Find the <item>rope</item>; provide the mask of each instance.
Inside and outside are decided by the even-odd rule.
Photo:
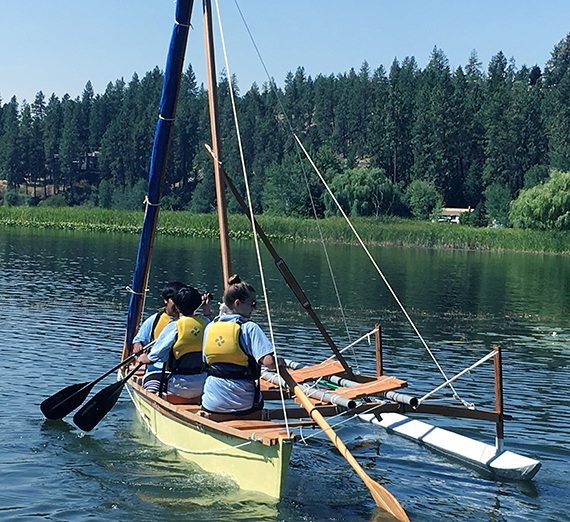
[[[251,40],[253,45],[271,86],[274,87],[275,93],[284,118],[298,146],[303,152],[344,218],[350,227],[378,273],[414,331],[417,336],[435,364],[456,398],[462,402],[465,406],[469,406],[469,403],[460,398],[438,361],[406,310],[395,292],[356,230],[327,183],[318,168],[298,137],[287,115],[276,87],[276,83],[269,73],[267,68],[241,10],[238,4],[237,0],[233,0],[236,6]]]
[[[154,203],[150,202],[149,197],[148,199],[148,194],[146,194],[143,203],[148,206],[152,206],[159,207],[161,206],[161,203]]]
[[[192,25],[190,24],[181,23],[177,20],[175,19],[174,23],[179,26],[181,27],[185,27],[191,29],[192,29]]]
[[[316,207],[314,201],[310,188],[310,186],[303,162],[300,161],[301,169],[309,196],[315,220],[319,233],[321,241],[321,245],[323,249],[330,275],[342,318],[349,342],[351,342],[351,337],[344,309],[332,267],[321,226],[320,225],[320,221],[317,215]],[[360,371],[358,361],[356,354],[353,349],[352,354],[355,361],[355,366],[358,373]],[[301,160],[298,147],[295,147],[300,160]]]
[[[372,255],[343,209],[313,160],[306,150],[298,136],[294,133],[293,136],[305,154],[326,189],[353,232],[375,268],[411,326],[444,378],[448,383],[454,394],[466,407],[468,403],[460,398],[447,377],[445,373],[413,321],[385,276]]]
[[[497,352],[493,350],[474,364],[459,373],[452,378],[447,380],[441,385],[436,388],[418,400],[418,403],[421,404],[425,400],[447,385],[454,381],[466,373],[470,371],[489,359],[496,355]],[[474,404],[468,403],[462,401],[464,405],[468,406],[470,409],[474,409]]]
[[[144,297],[149,290],[148,288],[146,289],[142,292],[135,292],[130,286],[126,286],[125,289],[128,292],[132,294],[142,296]]]
[[[376,330],[374,329],[369,332],[365,334],[358,339],[352,343],[341,349],[340,354],[348,349],[353,347],[360,342],[365,339],[368,339],[370,345],[370,337],[374,334]],[[334,354],[325,360],[330,360],[334,358],[335,358]]]
[[[344,309],[333,272],[324,237],[317,214],[313,198],[303,162],[299,161],[311,203],[312,210],[321,240],[321,244],[323,248],[333,286],[349,342],[351,341],[351,337]],[[269,81],[269,85],[273,88],[282,113],[288,125],[290,132],[295,136],[295,131],[282,103],[281,97],[277,88],[275,80],[270,75],[263,59],[237,1],[233,0],[250,38],[251,41]],[[355,351],[352,352],[355,359],[355,364],[358,371],[358,362]],[[301,158],[298,147],[295,148],[300,161]]]
[[[261,255],[258,236],[255,230],[253,208],[249,183],[242,143],[233,86],[231,80],[231,76],[220,13],[218,0],[215,1],[221,40],[223,51],[233,115],[235,124],[243,176],[250,215],[256,253],[260,275],[263,294],[266,306],[266,311],[275,364],[278,365],[278,359],[272,322],[268,295]],[[280,389],[280,395],[285,424],[286,431],[289,432],[289,426],[284,394],[282,389]]]
[[[330,422],[331,419],[335,419],[340,417],[349,415],[349,413],[345,411],[338,414],[334,416],[326,418],[331,430],[335,428],[344,424],[352,420],[357,417],[357,414],[352,414],[344,419],[334,424]],[[302,442],[306,444],[306,440],[314,437],[329,430],[329,428],[325,429],[320,428],[314,433],[305,437],[302,433],[303,426],[300,426],[300,438]],[[365,410],[368,412],[378,407],[384,403],[372,407],[370,410]]]

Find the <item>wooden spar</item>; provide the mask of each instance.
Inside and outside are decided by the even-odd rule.
[[[375,327],[375,342],[376,364],[376,376],[379,377],[383,375],[382,344],[381,329],[380,325],[376,324]]]
[[[417,408],[419,402],[417,398],[408,394],[392,391],[380,392],[379,395],[393,401],[403,404],[407,404],[413,408]],[[365,384],[338,377],[339,376],[331,375],[333,376],[324,377],[322,380],[330,382],[332,384],[343,387],[360,387],[370,383],[365,383]]]
[[[225,288],[232,273],[229,245],[226,202],[224,181],[221,172],[221,145],[218,114],[217,84],[213,37],[211,0],[203,0],[203,11],[206,57],[208,81],[208,96],[211,128],[212,148],[214,153],[213,160],[219,228],[220,234],[220,244],[224,284]]]
[[[251,215],[249,208],[241,195],[218,160],[214,150],[213,150],[206,144],[206,149],[214,162],[218,164],[221,173],[225,182],[246,215],[250,220],[260,238],[273,258],[277,267],[287,283],[300,303],[307,312],[323,336],[329,346],[349,377],[356,378],[351,368],[330,336],[312,307],[307,297],[284,261],[279,255],[255,219]]]
[[[284,367],[280,366],[279,371],[282,377],[312,418],[321,428],[335,446],[363,481],[370,491],[376,504],[402,522],[409,522],[408,516],[396,498],[385,488],[373,480],[366,473],[323,416],[314,406],[310,400],[305,394],[301,388],[293,379]]]
[[[496,449],[498,453],[504,452],[504,421],[503,398],[502,375],[502,364],[501,349],[498,345],[493,347],[495,352],[494,363],[495,392],[496,411],[500,417],[496,423]]]

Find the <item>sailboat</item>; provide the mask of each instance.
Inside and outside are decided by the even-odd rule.
[[[499,346],[465,372],[492,358],[494,364],[496,405],[493,411],[428,402],[427,396],[418,398],[401,390],[407,387],[406,380],[383,374],[381,327],[376,325],[367,337],[375,340],[376,375],[364,375],[353,370],[327,331],[298,282],[256,221],[248,205],[224,169],[221,157],[217,112],[216,71],[213,49],[211,0],[203,0],[203,16],[208,69],[208,88],[212,143],[206,147],[213,161],[216,187],[223,278],[226,282],[232,274],[226,208],[226,189],[230,190],[250,220],[255,233],[268,250],[283,277],[302,307],[312,319],[332,352],[331,358],[313,365],[304,366],[294,361],[283,359],[277,372],[263,371],[260,385],[266,404],[281,400],[284,407],[267,408],[255,414],[237,417],[204,413],[199,406],[175,395],[150,393],[142,385],[143,369],[129,352],[141,320],[159,211],[167,158],[175,117],[177,100],[194,0],[176,0],[175,22],[167,59],[164,84],[150,167],[148,196],[133,280],[122,360],[112,371],[119,371],[119,380],[97,399],[97,395],[75,416],[81,429],[91,429],[106,414],[125,385],[142,422],[161,442],[177,449],[181,457],[193,461],[206,471],[230,475],[242,489],[259,492],[276,499],[282,497],[292,450],[296,439],[295,430],[304,427],[318,427],[326,434],[369,489],[377,505],[402,521],[409,520],[405,511],[392,494],[368,475],[346,447],[327,419],[343,412],[419,442],[495,475],[512,479],[529,480],[540,469],[540,462],[505,450],[503,424],[510,417],[503,411],[501,353]],[[485,444],[407,417],[415,413],[439,415],[492,422],[496,427],[496,445]],[[62,392],[43,402],[42,412],[55,418],[78,406],[97,382],[111,372],[91,383],[82,383],[66,394]],[[464,372],[452,378],[446,378],[442,386],[448,386]]]

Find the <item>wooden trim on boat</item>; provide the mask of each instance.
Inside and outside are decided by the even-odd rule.
[[[383,375],[375,380],[364,383],[357,386],[345,387],[338,388],[333,392],[337,395],[347,398],[354,399],[379,394],[401,388],[407,387],[407,381]]]
[[[280,424],[275,425],[275,430],[264,429],[263,433],[257,433],[255,426],[259,426],[260,419],[253,419],[250,421],[254,427],[249,429],[246,428],[247,419],[239,419],[241,423],[240,430],[227,423],[232,420],[239,420],[234,418],[229,418],[224,422],[213,420],[196,405],[187,405],[181,406],[171,403],[155,394],[149,392],[137,383],[132,380],[128,383],[137,395],[159,412],[166,416],[189,425],[195,428],[213,431],[241,439],[248,440],[257,440],[265,445],[269,446],[277,444],[280,438],[294,440],[294,434],[288,434],[283,430]]]
[[[343,366],[337,361],[330,359],[328,359],[319,364],[304,367],[300,369],[290,371],[290,374],[297,383],[302,383],[309,380],[313,380],[343,372],[344,370]]]
[[[463,407],[440,404],[430,404],[422,403],[416,408],[400,403],[392,403],[379,404],[374,411],[383,412],[395,412],[403,414],[428,414],[445,416],[459,418],[466,418],[492,422],[497,422],[500,416],[498,412],[487,410],[473,409],[473,410]],[[504,420],[512,420],[512,416],[508,415],[504,415]]]

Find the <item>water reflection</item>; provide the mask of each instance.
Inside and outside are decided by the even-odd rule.
[[[135,420],[133,408],[125,396],[92,434],[84,435],[66,421],[44,421],[38,406],[43,399],[69,384],[93,379],[116,364],[123,337],[128,293],[138,238],[131,236],[0,228],[0,333],[5,342],[0,393],[3,402],[0,464],[4,477],[0,500],[3,520],[21,520],[38,514],[56,520],[83,520],[96,514],[98,520],[272,520],[371,520],[375,508],[366,488],[324,438],[316,437],[294,449],[284,498],[278,504],[239,491],[231,480],[202,472],[162,445]],[[496,342],[503,346],[506,410],[516,418],[505,426],[507,448],[543,460],[543,468],[531,484],[496,481],[406,440],[395,438],[373,425],[352,420],[338,431],[373,479],[385,486],[401,501],[413,521],[444,520],[565,520],[570,509],[570,485],[567,473],[568,443],[566,433],[570,421],[568,368],[570,364],[567,291],[570,267],[566,256],[477,253],[376,248],[373,254],[449,376],[453,375],[485,355]],[[386,371],[407,379],[412,393],[419,395],[440,384],[441,377],[363,253],[354,247],[332,245],[328,249],[348,322],[347,333],[320,245],[278,244],[278,248],[340,347],[365,334],[377,322],[382,324]],[[160,291],[165,281],[176,279],[186,281],[221,298],[222,286],[218,247],[213,241],[157,237],[146,308],[149,313],[161,304]],[[328,349],[269,261],[266,276],[278,347],[300,362],[312,362],[329,356]],[[492,365],[488,363],[455,383],[460,395],[482,407],[494,407]],[[250,244],[243,241],[232,244],[233,269],[261,289]],[[494,425],[438,419],[436,424],[493,443]],[[363,343],[349,359],[363,371],[374,371],[374,346]],[[262,303],[256,319],[266,328]]]

